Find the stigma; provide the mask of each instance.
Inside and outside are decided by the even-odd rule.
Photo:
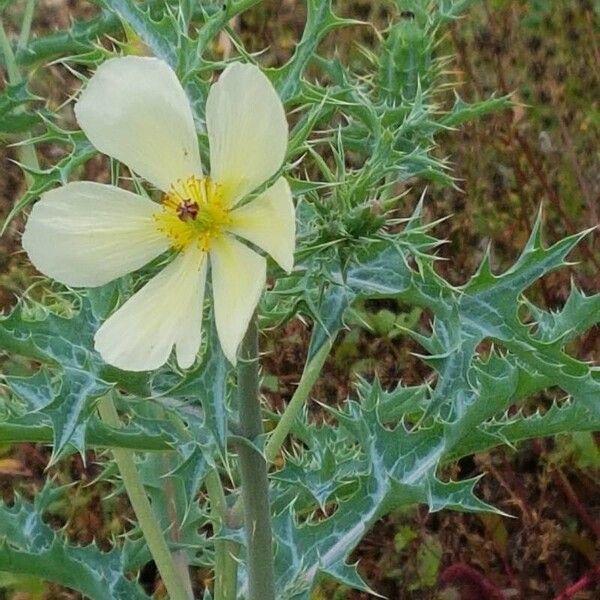
[[[231,224],[231,218],[229,212],[224,203],[220,186],[208,177],[201,178],[191,177],[185,180],[178,181],[163,197],[161,202],[162,210],[154,214],[154,218],[160,231],[170,238],[171,246],[177,250],[183,250],[196,243],[201,250],[208,251],[213,241],[222,235],[227,226]]]
[[[199,208],[198,204],[194,201],[185,199],[179,205],[176,210],[178,216],[180,220],[184,221],[192,221],[196,219],[199,212]]]

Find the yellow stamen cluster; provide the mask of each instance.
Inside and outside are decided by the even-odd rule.
[[[231,224],[231,218],[228,210],[224,204],[220,187],[208,177],[203,178],[191,177],[184,181],[178,181],[162,199],[162,210],[154,215],[158,229],[170,238],[172,247],[177,250],[183,250],[192,244],[197,243],[199,248],[204,251],[208,251],[213,240],[221,235],[226,227]]]

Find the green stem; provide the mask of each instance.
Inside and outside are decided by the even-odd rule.
[[[190,600],[170,552],[158,520],[151,506],[142,483],[134,461],[134,455],[132,451],[124,449],[113,448],[112,452],[130,501],[147,544],[171,600]],[[121,422],[111,397],[107,395],[100,400],[98,406],[101,419],[108,425],[115,428],[120,426]]]
[[[239,549],[238,544],[229,540],[215,539],[215,580],[213,596],[215,600],[235,600],[237,595],[237,557]],[[213,469],[207,476],[205,482],[211,505],[211,510],[219,519],[222,526],[226,526],[228,522],[228,508],[222,484],[217,470]]]
[[[263,429],[259,394],[258,331],[255,317],[253,317],[241,347],[238,368],[238,402],[240,435],[245,439],[237,444],[243,503],[249,592],[247,600],[275,600],[274,581],[273,552],[267,462],[255,445],[259,442]]]
[[[167,509],[168,518],[171,525],[169,532],[170,541],[176,545],[181,544],[181,533],[179,520],[177,512],[178,498],[178,492],[175,488],[172,476],[168,475],[163,477]],[[188,598],[193,598],[193,591],[189,568],[189,563],[185,549],[181,549],[171,553],[172,559]],[[172,471],[171,457],[166,453],[162,453],[161,457],[163,465],[163,473],[169,473]]]
[[[31,28],[32,22],[35,3],[35,0],[27,0],[27,2],[23,16],[20,33],[17,45],[17,50],[19,51],[23,49],[26,45],[29,39]]]
[[[22,77],[17,65],[11,45],[5,30],[2,18],[0,18],[0,46],[5,60],[5,64],[9,81],[12,84],[17,84],[22,82]]]
[[[4,56],[9,81],[13,86],[22,83],[23,79],[15,58],[11,44],[6,33],[2,19],[0,17],[0,47]],[[17,150],[19,160],[24,166],[39,171],[40,167],[35,150],[35,147],[31,144],[18,145]],[[20,37],[19,44],[21,44],[24,39],[25,34],[29,36],[32,14],[28,16],[29,3],[26,8],[26,12]],[[28,186],[34,181],[32,175],[25,170],[25,176]]]
[[[265,448],[265,457],[268,464],[274,462],[286,438],[291,430],[315,383],[321,372],[334,341],[333,337],[323,344],[312,358],[305,366],[298,386],[276,427],[271,433]],[[233,522],[239,522],[242,510],[242,502],[238,500],[230,510],[230,517]]]
[[[294,423],[306,401],[315,383],[321,372],[323,366],[332,346],[333,339],[330,339],[322,345],[310,361],[306,364],[297,388],[274,430],[270,435],[265,450],[265,455],[267,462],[271,463],[275,460],[283,443],[288,435]]]
[[[160,434],[150,435],[115,430],[94,419],[90,423],[87,431],[86,440],[88,447],[113,447],[134,449],[138,451],[173,451],[172,446],[168,437]],[[51,444],[53,440],[53,434],[52,427],[44,422],[27,424],[4,422],[0,422],[0,443],[7,444],[28,442],[35,443],[46,443]],[[69,451],[75,453],[76,449],[70,446]]]

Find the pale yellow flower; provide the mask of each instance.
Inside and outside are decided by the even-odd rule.
[[[295,238],[295,216],[290,187],[283,177],[245,205],[238,203],[273,176],[282,165],[287,143],[288,129],[283,106],[270,82],[257,67],[238,63],[229,66],[209,91],[206,109],[206,125],[210,147],[211,177],[203,176],[192,111],[185,93],[170,66],[157,59],[130,56],[106,61],[91,78],[75,107],[76,119],[96,149],[124,163],[164,193],[160,205],[147,198],[110,185],[88,182],[73,182],[44,194],[31,212],[21,241],[32,262],[41,272],[70,286],[96,287],[138,269],[171,248],[177,251],[175,258],[106,320],[95,335],[95,347],[106,362],[124,370],[138,371],[158,368],[168,359],[174,346],[178,364],[185,369],[194,363],[201,341],[202,309],[208,262],[210,266],[217,332],[224,353],[232,364],[266,282],[266,258],[240,240],[247,241],[271,255],[286,272],[292,269]]]

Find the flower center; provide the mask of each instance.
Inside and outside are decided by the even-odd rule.
[[[154,214],[158,229],[170,238],[172,247],[178,250],[183,250],[195,242],[202,251],[208,251],[213,240],[221,235],[226,227],[231,224],[231,218],[228,210],[224,204],[220,187],[208,177],[202,178],[191,177],[184,181],[179,181],[161,198],[162,210]]]

